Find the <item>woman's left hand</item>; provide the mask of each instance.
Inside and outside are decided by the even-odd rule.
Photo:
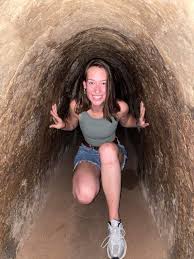
[[[148,124],[150,123],[146,123],[145,120],[144,115],[145,117],[145,107],[143,102],[141,100],[140,107],[140,115],[137,125],[139,128],[145,128],[150,125]]]

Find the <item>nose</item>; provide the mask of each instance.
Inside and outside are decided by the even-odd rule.
[[[94,89],[95,94],[96,93],[100,92],[100,85],[97,83],[96,82]]]

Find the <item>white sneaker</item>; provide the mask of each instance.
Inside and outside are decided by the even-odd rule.
[[[107,253],[109,258],[114,259],[123,259],[126,254],[127,249],[127,245],[124,236],[125,236],[125,232],[122,223],[116,220],[112,220],[110,221],[112,222],[108,223],[108,227],[109,235],[106,237],[101,246],[103,247],[103,248],[107,246]]]

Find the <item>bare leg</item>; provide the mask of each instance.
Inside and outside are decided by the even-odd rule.
[[[109,214],[109,220],[115,219],[118,220],[120,219],[119,212],[119,207],[121,188],[121,171],[120,164],[121,156],[119,152],[118,147],[113,143],[104,143],[99,149],[100,156],[101,162],[101,173],[102,185],[105,195],[107,202]]]
[[[100,188],[99,177],[100,179],[100,170],[94,165],[88,162],[81,162],[77,167],[74,174],[73,179],[73,195],[80,203],[84,204],[88,204],[92,202],[95,197],[98,193]]]

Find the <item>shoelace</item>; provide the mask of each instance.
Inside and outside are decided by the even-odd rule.
[[[114,243],[118,243],[118,240],[119,242],[122,238],[124,241],[125,231],[122,227],[118,228],[120,227],[115,227],[109,226],[110,233],[104,240],[101,245],[102,248],[104,248],[109,244],[110,240]]]

